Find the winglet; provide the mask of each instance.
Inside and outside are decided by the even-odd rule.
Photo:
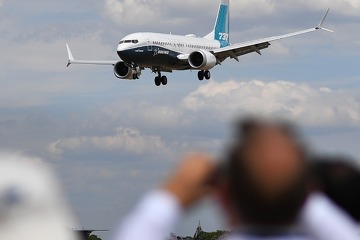
[[[66,44],[68,55],[69,60],[68,61],[67,67],[69,67],[74,60],[74,58],[70,49],[69,45],[67,44]]]
[[[330,32],[334,32],[334,31],[323,27],[323,24],[330,10],[330,8],[329,8],[324,16],[317,27],[316,28],[318,31],[319,29],[324,30]]]

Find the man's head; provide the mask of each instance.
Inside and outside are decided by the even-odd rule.
[[[293,223],[302,204],[305,198],[306,192],[305,170],[304,151],[297,136],[288,125],[256,120],[242,121],[239,125],[235,141],[229,152],[226,164],[227,164],[225,177],[227,181],[229,196],[233,207],[242,223],[247,225],[269,227],[278,227]]]

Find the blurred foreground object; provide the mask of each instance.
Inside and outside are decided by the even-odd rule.
[[[73,232],[69,229],[74,224],[68,208],[65,203],[61,189],[50,170],[40,159],[24,157],[25,156],[6,154],[2,153],[0,156],[0,239],[7,240],[72,240],[77,239]]]
[[[311,179],[312,187],[328,196],[328,197],[354,219],[355,221],[360,222],[360,170],[358,165],[356,165],[354,160],[346,157],[338,157],[324,156],[315,158],[312,164]]]
[[[93,232],[106,232],[109,230],[95,230],[84,229],[80,230],[74,230],[74,231],[77,235],[78,236],[78,240],[88,240],[92,239],[96,240],[97,239],[101,240],[98,236],[94,235],[93,236]]]

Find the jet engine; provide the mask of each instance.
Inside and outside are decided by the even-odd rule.
[[[212,69],[217,63],[217,60],[215,56],[211,53],[207,51],[200,50],[191,53],[188,60],[191,67],[195,69],[206,70]]]
[[[114,73],[117,78],[129,80],[134,80],[138,78],[141,74],[141,70],[140,67],[133,68],[125,64],[124,62],[120,61],[116,63],[114,67]]]

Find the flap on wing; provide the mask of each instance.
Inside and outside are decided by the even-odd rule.
[[[263,43],[254,45],[246,46],[225,51],[221,52],[214,53],[214,54],[221,62],[225,60],[225,59],[229,57],[238,61],[238,57],[244,55],[249,54],[255,52],[261,55],[261,50],[268,48],[271,44],[268,42]]]

